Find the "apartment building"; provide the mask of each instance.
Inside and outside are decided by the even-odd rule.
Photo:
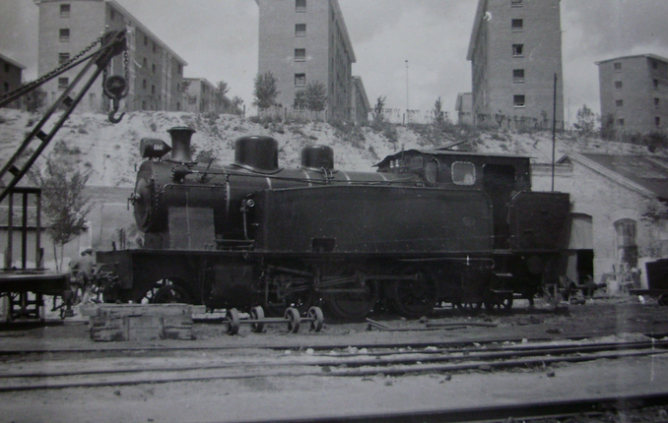
[[[600,91],[601,115],[604,120],[608,115],[613,117],[613,124],[618,133],[646,133],[665,129],[668,125],[668,59],[652,54],[643,54],[616,58],[598,62]]]
[[[271,71],[278,81],[278,88],[280,92],[276,101],[280,105],[289,108],[293,106],[296,94],[310,83],[321,82],[327,89],[327,112],[329,119],[351,119],[352,73],[352,65],[356,59],[343,16],[337,0],[255,0],[259,7],[259,75]]]
[[[554,105],[554,78],[557,74],[556,105],[557,128],[562,127],[564,118],[563,104],[562,42],[560,16],[560,0],[479,0],[467,56],[472,65],[473,123],[478,126],[527,127],[551,127]]]
[[[217,87],[205,78],[185,78],[183,83],[184,87],[184,110],[187,111],[201,113],[207,113],[211,112],[218,113],[238,113],[239,111],[233,108],[231,100],[226,95],[220,96],[217,91]]]
[[[39,75],[43,75],[72,58],[108,30],[126,29],[128,33],[128,74],[129,92],[123,104],[127,111],[141,110],[161,110],[170,111],[183,110],[182,86],[183,82],[183,69],[188,63],[171,49],[125,9],[114,0],[34,0],[39,9],[39,46],[38,69]],[[104,112],[110,111],[110,100],[102,93],[102,77],[89,90],[86,98],[79,104],[78,111]],[[49,101],[54,101],[76,76],[80,69],[75,68],[44,85]],[[108,75],[125,75],[124,57],[121,55],[114,58],[108,69]]]
[[[458,120],[459,125],[472,125],[472,104],[473,100],[472,93],[468,92],[466,93],[459,93],[456,100],[455,111],[457,112]]]
[[[0,55],[0,97],[19,88],[22,83],[22,73],[25,67],[19,63],[1,54]],[[9,107],[18,107],[19,102],[12,102]]]
[[[351,117],[354,122],[358,124],[366,124],[369,120],[369,113],[371,112],[371,108],[361,76],[353,76],[351,103]]]

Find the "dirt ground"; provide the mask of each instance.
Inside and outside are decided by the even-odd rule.
[[[380,374],[370,377],[271,377],[131,386],[0,393],[0,422],[199,422],[271,420],[399,412],[415,413],[442,408],[461,408],[529,401],[539,403],[547,400],[668,391],[668,356],[663,355],[607,360],[506,371],[466,371],[449,375],[431,374],[390,377]],[[539,302],[534,310],[522,303],[511,313],[465,313],[445,308],[428,317],[431,322],[488,323],[489,327],[473,326],[451,330],[392,332],[369,330],[367,323],[327,323],[321,333],[314,333],[302,328],[299,334],[287,334],[283,326],[270,326],[265,334],[255,334],[243,327],[239,336],[227,336],[221,323],[196,323],[194,330],[197,339],[192,341],[167,341],[96,343],[88,339],[88,325],[79,318],[56,325],[4,328],[0,332],[0,351],[24,351],[23,355],[4,356],[0,369],[2,374],[21,366],[40,366],[29,351],[48,349],[75,349],[83,351],[62,359],[72,361],[80,360],[79,366],[112,366],[116,358],[132,359],[128,353],[114,350],[136,346],[151,348],[184,347],[182,351],[165,355],[164,359],[188,361],[230,359],[237,357],[276,357],[308,354],[307,347],[345,348],[351,345],[380,345],[393,342],[428,344],[485,342],[510,338],[519,343],[539,339],[577,338],[583,334],[606,341],[648,339],[647,334],[657,338],[668,334],[668,308],[658,306],[655,300],[635,297],[599,298],[577,306],[563,303],[556,308]],[[380,315],[373,317],[394,328],[425,328],[422,322],[393,319]],[[50,369],[59,362],[56,354],[48,356]],[[212,352],[208,347],[226,349]]]

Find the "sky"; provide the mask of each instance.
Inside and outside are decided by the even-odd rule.
[[[445,110],[453,116],[457,93],[471,91],[471,66],[466,57],[478,0],[339,0],[357,59],[352,74],[362,76],[372,106],[380,95],[386,97],[386,108],[431,110],[440,96]],[[241,96],[248,108],[252,102],[253,82],[258,66],[258,7],[254,0],[116,0],[189,63],[184,72],[186,77],[204,77],[214,83],[222,80],[228,83],[231,96]],[[564,102],[569,122],[573,122],[576,111],[584,104],[596,111],[600,111],[597,61],[628,55],[652,53],[668,58],[668,0],[561,0],[561,9],[564,76]],[[38,8],[32,0],[0,0],[0,53],[27,66],[25,75],[28,80],[35,78],[37,64]]]

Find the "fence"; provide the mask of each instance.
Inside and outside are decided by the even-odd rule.
[[[397,109],[387,108],[383,110],[383,116],[385,121],[395,124],[430,124],[436,122],[436,112],[433,110],[426,111],[422,110],[415,110]],[[442,118],[447,121],[450,115],[446,112],[440,112]]]
[[[525,130],[545,130],[552,129],[552,120],[546,117],[538,118],[523,116],[508,116],[500,114],[488,115],[490,114],[476,114],[475,126],[482,128],[495,128],[512,130],[516,131]],[[473,115],[470,113],[460,113],[460,122],[471,122]],[[564,131],[565,127],[565,121],[561,120],[557,120],[555,125],[558,131]]]

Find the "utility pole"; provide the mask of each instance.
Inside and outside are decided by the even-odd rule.
[[[552,136],[552,190],[554,193],[555,185],[555,164],[556,140],[556,118],[557,96],[557,85],[558,77],[556,73],[554,75],[553,109]]]
[[[405,60],[406,70],[406,107],[407,121],[408,123],[409,105],[409,73],[408,68],[409,70],[408,60]]]

